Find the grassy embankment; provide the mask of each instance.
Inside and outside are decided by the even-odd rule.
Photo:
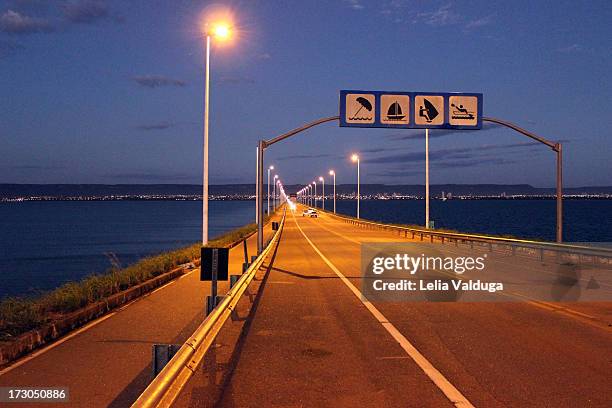
[[[87,277],[78,282],[69,282],[51,291],[34,298],[26,298],[12,297],[0,301],[0,341],[6,341],[30,330],[37,328],[54,319],[83,307],[97,302],[109,296],[139,284],[183,264],[199,258],[201,245],[195,244],[191,246],[158,255],[145,258],[132,265],[122,269],[112,268],[104,274],[94,274]],[[252,224],[233,230],[216,239],[209,242],[208,246],[228,247],[248,236],[256,230],[256,224]]]

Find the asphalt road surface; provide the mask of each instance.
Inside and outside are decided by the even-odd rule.
[[[560,303],[534,302],[529,299],[497,302],[369,302],[361,296],[360,251],[362,242],[395,242],[408,240],[388,231],[363,229],[323,213],[318,219],[301,217],[299,206],[295,216],[288,215],[276,258],[264,283],[260,303],[241,344],[240,356],[225,382],[217,405],[224,407],[341,407],[429,407],[458,406],[496,407],[608,407],[612,405],[612,360],[611,303]],[[192,406],[198,402],[190,392],[195,386],[191,381],[181,398]],[[494,260],[494,267],[516,269],[515,261]],[[458,251],[448,245],[443,251]]]

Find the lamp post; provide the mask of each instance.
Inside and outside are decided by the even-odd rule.
[[[361,218],[360,217],[360,158],[357,154],[353,154],[351,157],[352,161],[357,163],[357,219]]]
[[[320,182],[321,180],[322,186],[322,209],[325,210],[325,182],[323,177],[321,175],[319,178]]]
[[[312,207],[313,205],[313,193],[312,184],[310,184],[308,185],[309,193],[309,206]]]
[[[208,184],[209,174],[208,158],[209,144],[209,117],[210,105],[209,101],[210,91],[210,59],[211,37],[222,41],[228,39],[231,35],[231,30],[229,24],[222,22],[218,22],[206,27],[206,50],[205,73],[204,117],[203,163],[203,185],[202,208],[202,245],[205,246],[208,242],[208,204],[209,188]]]
[[[274,212],[276,208],[275,202],[276,194],[276,184],[278,176],[279,175],[274,175],[273,181],[274,183],[273,191],[272,211]]]
[[[270,171],[274,169],[274,166],[272,165],[270,166],[269,167],[267,173],[267,213],[269,216],[270,212]]]
[[[312,205],[316,208],[317,193],[316,192],[316,181],[313,181],[312,183],[314,187],[314,205]]]
[[[332,177],[333,175],[333,210],[335,214],[336,212],[336,175],[334,170],[330,170],[329,173]]]
[[[429,177],[429,130],[427,127],[425,130],[425,228],[428,229],[430,228],[430,195],[429,190],[430,192]]]

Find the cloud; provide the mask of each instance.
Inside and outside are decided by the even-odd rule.
[[[474,167],[491,164],[496,165],[516,164],[519,160],[496,157],[478,157],[480,158],[465,159],[461,158],[457,159],[432,161],[431,165],[431,169],[452,169]],[[420,168],[404,169],[392,169],[375,173],[368,173],[372,176],[383,177],[403,177],[419,175],[424,173],[424,169],[422,167],[422,163],[419,163]]]
[[[558,48],[557,51],[563,53],[576,53],[584,51],[583,47],[577,43],[573,43],[575,44],[568,45],[564,47]]]
[[[92,0],[82,0],[80,1],[72,1],[61,6],[62,11],[66,20],[72,23],[79,24],[90,24],[100,20],[109,19],[113,19],[118,22],[122,21],[121,17],[112,15],[107,4],[103,3],[102,1]]]
[[[348,6],[353,9],[356,10],[361,10],[365,8],[366,7],[362,4],[361,0],[345,0],[345,3],[348,3]]]
[[[145,171],[144,172],[122,173],[117,173],[107,174],[103,177],[111,179],[127,180],[125,179],[134,180],[139,180],[159,182],[178,181],[193,180],[196,178],[193,174],[181,173],[169,173],[154,171],[149,172]]]
[[[473,147],[467,147],[436,150],[430,153],[430,160],[467,159],[473,159],[482,156],[482,152],[489,151],[538,146],[541,143],[534,141],[522,142],[498,145],[488,145]],[[425,160],[424,152],[414,152],[394,154],[372,158],[364,158],[361,162],[375,164],[406,163],[421,162]]]
[[[417,14],[417,18],[421,19],[424,22],[429,25],[436,26],[443,26],[455,23],[460,20],[460,16],[452,10],[452,6],[451,2],[446,4],[442,5],[436,10],[432,12],[422,12]]]
[[[490,15],[469,21],[465,26],[465,29],[468,30],[476,29],[490,24],[493,23],[494,19],[494,15]]]
[[[262,53],[257,56],[259,59],[266,60],[271,59],[271,54],[269,53]]]
[[[166,86],[172,86],[183,87],[187,84],[185,81],[157,75],[145,75],[143,76],[135,76],[131,78],[135,82],[142,86],[150,88],[156,88]]]
[[[3,59],[11,56],[15,54],[19,51],[25,49],[23,45],[16,43],[8,41],[5,41],[1,40],[0,43],[0,59]]]
[[[145,131],[163,130],[176,126],[176,124],[175,123],[165,122],[159,122],[161,123],[147,124],[136,126],[137,129]]]
[[[17,35],[22,35],[55,31],[53,25],[48,21],[43,19],[35,18],[24,15],[12,10],[8,10],[0,16],[0,31],[10,34]]]
[[[6,166],[6,168],[9,168],[15,170],[24,170],[45,171],[60,170],[68,168],[66,166],[52,165],[25,164],[21,164],[19,165],[14,165]]]
[[[234,85],[247,84],[254,84],[255,80],[251,78],[239,76],[221,75],[218,80],[219,83],[226,84]]]
[[[301,154],[297,155],[285,156],[277,159],[278,161],[291,160],[309,159],[316,158],[334,157],[334,155],[330,154]]]
[[[418,140],[424,138],[424,130],[405,130],[400,132],[387,134],[386,137],[392,140]],[[438,138],[447,136],[452,135],[466,134],[466,130],[444,129],[435,129],[435,131],[431,131],[429,135],[430,139],[433,138]],[[477,131],[482,133],[493,129],[502,127],[503,126],[495,123],[488,122],[484,122],[482,126],[482,130]]]
[[[463,160],[455,160],[435,162],[431,164],[431,168],[438,168],[451,169],[456,168],[475,167],[487,164],[501,165],[512,164],[517,163],[517,160],[504,158],[475,158],[477,159]]]

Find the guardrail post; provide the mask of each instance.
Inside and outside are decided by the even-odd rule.
[[[244,239],[243,242],[244,260],[245,263],[248,263],[248,251],[246,239]]]

